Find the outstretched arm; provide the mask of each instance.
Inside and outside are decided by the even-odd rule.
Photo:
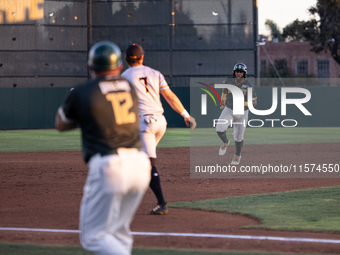
[[[165,99],[172,109],[178,113],[183,117],[187,127],[190,127],[190,123],[192,124],[190,129],[194,129],[196,126],[197,125],[195,120],[196,119],[189,115],[189,114],[185,109],[182,104],[180,100],[178,98],[172,91],[170,88],[168,88],[160,91],[161,94]]]
[[[253,98],[252,102],[254,107],[258,106],[257,105],[257,98]]]
[[[78,124],[79,123],[71,121],[66,118],[64,113],[62,107],[59,107],[59,108],[56,115],[55,120],[55,126],[57,130],[61,132],[77,128]]]

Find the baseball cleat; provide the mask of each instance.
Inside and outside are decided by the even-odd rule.
[[[229,164],[232,165],[239,165],[240,163],[241,156],[234,155],[234,156],[231,163]]]
[[[168,213],[168,208],[167,204],[163,205],[158,205],[160,204],[156,205],[153,209],[149,210],[149,213],[153,215],[161,215],[165,214],[164,215]]]
[[[228,140],[228,143],[223,143],[219,150],[219,155],[221,156],[225,154],[227,150],[228,145],[230,144],[230,140]]]

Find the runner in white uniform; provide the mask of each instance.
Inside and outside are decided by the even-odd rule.
[[[135,87],[139,101],[140,123],[141,139],[144,150],[150,158],[152,166],[152,173],[150,187],[154,193],[157,199],[157,204],[154,208],[150,210],[150,214],[168,214],[168,209],[167,204],[164,198],[161,187],[160,180],[156,166],[156,149],[157,145],[165,133],[167,123],[165,118],[163,115],[164,110],[160,100],[160,93],[163,96],[172,108],[174,110],[182,116],[188,128],[192,122],[191,130],[196,127],[196,120],[187,112],[178,98],[169,87],[163,75],[158,71],[143,65],[144,55],[144,50],[140,45],[134,44],[128,47],[125,58],[129,68],[121,75],[125,78]]]

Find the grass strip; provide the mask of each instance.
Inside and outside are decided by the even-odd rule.
[[[0,152],[23,152],[46,151],[71,150],[81,150],[81,134],[79,129],[60,133],[57,130],[52,129],[48,130],[4,130],[0,131]],[[255,144],[285,144],[308,143],[340,142],[340,128],[246,128],[244,145]],[[157,148],[168,148],[198,146],[220,146],[221,141],[216,134],[215,129],[211,128],[206,128],[191,130],[187,128],[169,128],[160,142]],[[228,130],[228,137],[232,137],[232,130]],[[233,138],[230,144],[234,144]]]
[[[28,244],[24,244],[6,243],[0,242],[0,254],[3,255],[68,255],[93,255],[90,252],[83,250],[83,248],[79,246],[66,246],[46,245]],[[185,249],[167,249],[145,248],[133,248],[132,255],[197,255],[280,255],[279,253],[265,252],[253,252],[229,251],[231,252],[215,251],[189,250]],[[309,255],[307,254],[303,254],[299,253],[299,255]]]
[[[0,254],[3,255],[59,255],[92,255],[92,253],[84,250],[79,246],[66,246],[48,245],[26,244],[8,243],[0,242]]]
[[[16,130],[0,131],[0,152],[23,152],[46,151],[71,150],[81,150],[80,131],[76,130],[60,133],[56,130]]]
[[[247,128],[244,137],[244,145],[259,144],[287,144],[310,143],[325,143],[340,142],[340,127],[315,127],[311,128],[305,127],[298,127],[296,128]],[[197,129],[190,131],[190,146],[220,146],[221,142],[216,133],[215,129],[211,128],[197,128]],[[231,140],[231,144],[235,144],[232,135],[234,129],[230,128],[227,131],[227,135]]]
[[[325,232],[340,233],[340,186],[329,187],[273,193],[266,194],[241,196],[201,201],[187,202],[180,202],[168,204],[172,207],[177,207],[213,211],[247,215],[259,220],[264,224],[252,226],[244,226],[244,228],[252,228],[278,230],[299,231]]]

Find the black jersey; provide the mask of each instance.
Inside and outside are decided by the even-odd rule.
[[[85,162],[89,161],[90,157],[97,153],[103,155],[107,155],[115,152],[117,148],[121,147],[128,148],[141,148],[139,133],[138,101],[136,93],[133,87],[128,81],[120,76],[110,76],[98,78],[83,85],[80,85],[71,90],[64,103],[63,108],[65,115],[68,119],[74,120],[78,122],[82,130],[82,137],[83,155]]]
[[[253,93],[252,98],[254,99],[258,98],[257,97],[254,87],[248,80],[244,80],[243,82],[238,85],[236,85],[234,76],[229,78],[227,78],[227,80],[223,83],[234,85],[240,89],[241,89],[244,95],[244,102],[252,103],[253,102],[248,102],[248,96],[247,89],[248,87],[252,87],[253,89]],[[231,92],[228,89],[224,88],[223,91],[223,93],[227,94],[226,98],[226,102],[225,104],[227,108],[233,109],[233,96]],[[244,110],[248,110],[248,107],[246,106],[245,105]]]

